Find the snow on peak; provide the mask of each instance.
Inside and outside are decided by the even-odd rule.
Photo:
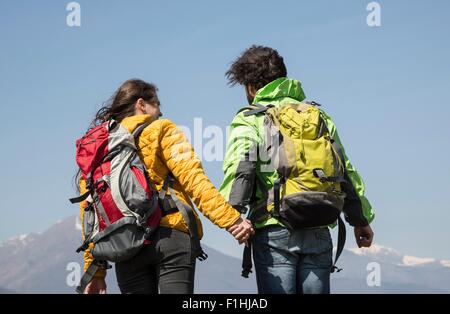
[[[77,216],[75,220],[75,226],[76,230],[77,230],[81,231],[82,229],[82,225],[80,217]]]
[[[26,240],[26,238],[30,235],[28,234],[22,234],[24,235],[20,235],[18,238],[18,240],[22,242]]]
[[[438,264],[446,268],[450,268],[450,260],[438,260],[434,258],[424,258],[407,255],[401,253],[394,249],[374,243],[370,248],[353,248],[349,250],[353,253],[360,256],[365,256],[377,260],[379,260],[401,266],[409,267],[412,266],[422,266],[432,264]]]
[[[403,257],[402,264],[405,266],[417,266],[431,263],[436,262],[436,260],[432,258],[422,258],[406,255],[404,256]]]
[[[16,236],[11,238],[6,241],[7,242],[20,242],[25,243],[27,238],[30,235],[28,234],[21,234],[23,235]]]
[[[445,267],[450,268],[450,260],[442,260],[441,259],[440,264]]]
[[[401,257],[402,255],[401,253],[391,248],[374,243],[373,243],[371,247],[369,248],[354,248],[350,249],[350,251],[357,255],[374,256],[388,256]]]
[[[4,247],[5,245],[12,244],[16,246],[25,245],[32,241],[33,241],[33,237],[30,236],[30,234],[24,234],[16,236],[8,239],[0,244],[0,247]]]

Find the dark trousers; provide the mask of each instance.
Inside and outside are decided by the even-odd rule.
[[[160,227],[154,236],[152,243],[144,247],[135,257],[130,260],[116,263],[115,266],[118,283],[121,293],[126,294],[193,294],[194,288],[195,258],[192,254],[189,234],[173,229]]]

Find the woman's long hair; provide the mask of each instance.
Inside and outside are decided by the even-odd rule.
[[[148,83],[139,79],[131,79],[124,82],[117,90],[106,104],[98,110],[94,118],[89,127],[90,129],[112,119],[120,122],[125,118],[133,115],[135,111],[134,105],[139,98],[141,98],[148,103],[158,103],[157,88],[154,84]],[[74,183],[79,193],[79,182],[81,173],[79,169],[74,178]]]
[[[139,98],[141,98],[148,103],[153,103],[158,102],[157,89],[155,85],[139,79],[131,79],[123,83],[118,89],[107,103],[106,105],[99,109],[95,116],[95,117],[90,126],[90,127],[94,127],[111,119],[121,122],[125,118],[134,114],[134,105]]]

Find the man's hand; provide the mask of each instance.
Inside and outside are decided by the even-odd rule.
[[[244,219],[240,218],[235,224],[227,229],[227,231],[231,233],[239,243],[240,244],[241,244],[247,241],[251,235],[253,235],[255,232],[251,223],[248,219]]]
[[[107,288],[106,283],[104,278],[94,277],[92,280],[86,287],[84,294],[106,294],[106,290]]]
[[[354,231],[356,242],[359,248],[366,247],[370,247],[372,243],[374,235],[374,233],[371,228],[370,225],[368,225],[364,227],[356,227],[355,226]]]

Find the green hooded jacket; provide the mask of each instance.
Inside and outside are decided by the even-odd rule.
[[[268,171],[267,158],[262,158],[259,148],[264,147],[262,134],[263,130],[264,114],[245,116],[242,109],[234,118],[230,127],[230,135],[223,166],[224,178],[220,188],[220,192],[230,204],[242,212],[252,211],[267,198],[267,193],[273,186],[278,176],[276,172],[272,170]],[[373,221],[374,213],[368,200],[365,196],[365,188],[363,180],[349,160],[339,138],[335,125],[330,117],[321,109],[321,113],[334,140],[340,146],[345,159],[345,163],[347,171],[347,181],[352,182],[350,190],[346,190],[346,197],[343,211],[347,222],[354,226],[365,226]],[[252,104],[282,106],[286,104],[298,103],[304,100],[305,96],[299,81],[286,78],[280,78],[261,88],[256,94]],[[261,228],[266,226],[280,223],[277,219],[270,217],[262,222],[255,224],[255,228]]]

